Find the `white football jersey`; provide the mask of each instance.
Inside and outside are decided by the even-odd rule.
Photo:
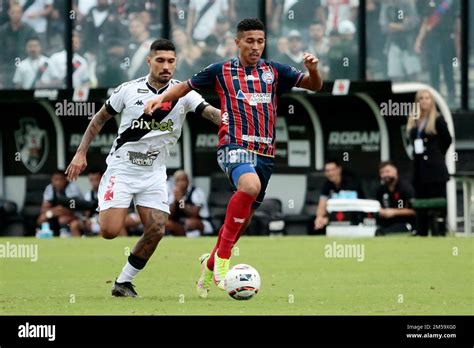
[[[176,101],[164,103],[159,110],[155,111],[152,116],[144,114],[144,105],[151,99],[164,92],[171,86],[181,82],[173,79],[166,85],[159,90],[148,84],[148,75],[141,78],[124,83],[117,87],[105,104],[107,112],[112,115],[121,113],[121,120],[117,137],[114,141],[106,163],[110,164],[111,157],[122,158],[133,165],[144,166],[152,166],[155,160],[161,164],[165,163],[169,148],[175,144],[180,137],[186,114],[195,111],[197,106],[201,104],[204,100],[201,95],[194,91],[190,92],[185,96]]]

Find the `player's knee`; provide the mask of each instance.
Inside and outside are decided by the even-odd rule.
[[[255,174],[248,173],[241,176],[238,182],[238,191],[244,192],[250,195],[255,197],[259,195],[261,188],[261,184],[259,179],[257,175]]]
[[[259,182],[249,182],[251,183],[247,183],[241,186],[238,190],[246,193],[250,195],[251,196],[256,197],[259,195],[261,188],[261,186]]]
[[[106,226],[101,226],[100,231],[101,236],[105,239],[113,239],[119,235],[122,229],[121,226],[110,226],[104,225]]]

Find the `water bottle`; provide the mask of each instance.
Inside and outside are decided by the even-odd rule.
[[[53,237],[53,233],[48,222],[43,222],[41,226],[41,230],[37,231],[36,236],[38,238],[42,239],[51,238]]]

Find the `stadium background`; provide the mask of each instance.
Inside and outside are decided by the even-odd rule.
[[[414,76],[404,76],[394,83],[387,74],[387,36],[380,23],[381,11],[394,13],[411,2],[420,17],[425,6],[436,6],[435,1],[334,1],[328,0],[272,1],[234,0],[148,1],[99,1],[104,7],[103,16],[93,15],[95,1],[23,1],[17,1],[22,6],[51,5],[49,14],[44,16],[44,25],[31,23],[40,38],[44,56],[50,57],[63,49],[72,63],[73,35],[80,41],[78,52],[87,64],[86,78],[73,86],[73,71],[79,68],[73,64],[63,64],[67,75],[60,81],[39,82],[32,88],[15,88],[12,79],[18,64],[26,58],[23,46],[17,48],[17,53],[9,47],[0,53],[1,60],[0,99],[2,115],[0,162],[0,196],[17,204],[18,216],[1,232],[33,234],[31,230],[22,230],[23,214],[32,215],[41,202],[41,193],[55,167],[64,168],[71,159],[87,126],[91,110],[97,110],[119,83],[146,74],[146,63],[136,65],[140,47],[153,38],[166,37],[173,39],[178,47],[179,62],[175,78],[185,79],[214,61],[225,59],[236,54],[232,40],[236,23],[242,18],[256,16],[263,20],[267,29],[267,47],[264,57],[281,61],[280,49],[288,38],[300,35],[303,49],[308,50],[311,22],[323,22],[326,53],[315,52],[320,59],[325,83],[323,90],[316,95],[296,90],[280,99],[277,131],[277,165],[267,193],[268,198],[280,198],[283,212],[295,227],[289,233],[307,233],[304,221],[313,214],[322,181],[321,172],[325,158],[348,156],[345,167],[360,175],[371,197],[377,184],[377,166],[380,160],[393,159],[399,164],[404,177],[409,178],[411,168],[404,128],[407,115],[385,116],[381,114],[381,103],[414,102],[414,90],[420,87],[406,84],[412,82],[430,85],[429,60],[441,60],[432,40],[426,44],[418,57],[422,69]],[[455,141],[447,157],[449,171],[473,171],[474,150],[472,112],[474,108],[474,20],[474,5],[466,0],[452,0],[451,11],[443,14],[448,24],[438,32],[439,41],[450,40],[453,49],[451,61],[454,90],[445,77],[441,77],[438,105],[451,128]],[[228,186],[222,179],[215,159],[216,129],[210,122],[189,115],[179,145],[173,150],[168,169],[169,175],[181,167],[191,174],[196,185],[204,189],[215,212],[221,211]],[[118,123],[110,120],[88,152],[89,165],[104,166],[107,153],[115,137]],[[463,209],[461,185],[452,182],[449,197],[451,230],[462,231],[461,218]],[[33,160],[27,161],[19,154],[32,129],[40,133],[41,142],[34,148],[29,148]],[[0,25],[8,25],[8,0],[0,3]],[[84,193],[88,188],[87,179],[83,175],[77,182]],[[218,100],[212,95],[205,95],[206,99],[217,106]],[[342,90],[348,85],[339,79],[351,80],[347,94]],[[419,31],[419,21],[407,36]],[[96,28],[93,22],[102,20],[102,26]],[[198,22],[190,20],[194,11]],[[9,37],[1,35],[3,41]]]

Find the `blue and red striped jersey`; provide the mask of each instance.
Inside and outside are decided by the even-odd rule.
[[[304,75],[301,71],[288,65],[261,59],[256,66],[244,67],[237,57],[224,62],[212,64],[193,76],[188,82],[189,87],[196,90],[213,89],[218,93],[220,99],[222,119],[218,134],[219,138],[219,146],[230,144],[235,144],[262,155],[275,157],[275,144],[277,108],[278,95],[294,87],[298,86]]]

